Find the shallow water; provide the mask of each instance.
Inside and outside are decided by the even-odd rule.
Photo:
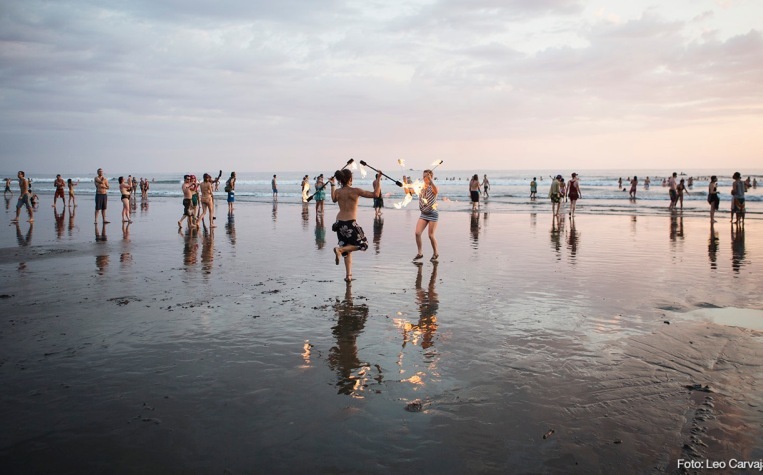
[[[438,229],[441,262],[412,265],[415,210],[387,211],[376,226],[368,208],[358,217],[370,241],[369,251],[355,255],[352,286],[342,283],[343,269],[333,264],[331,221],[336,209],[328,205],[322,226],[312,209],[293,204],[239,203],[232,221],[221,213],[215,233],[175,233],[182,208],[174,200],[152,199],[146,208],[136,207],[134,222],[124,233],[118,223],[94,227],[89,204],[57,230],[52,209],[41,210],[30,233],[27,223],[0,232],[0,270],[3,276],[0,376],[2,382],[0,454],[11,471],[208,472],[421,472],[584,472],[620,469],[671,471],[690,446],[709,459],[742,454],[753,459],[763,457],[760,433],[763,398],[755,382],[761,375],[761,334],[736,326],[712,325],[694,311],[716,307],[763,310],[763,288],[755,266],[763,257],[760,221],[750,220],[743,231],[695,217],[579,215],[574,222],[553,220],[545,207],[535,214],[442,213]],[[707,421],[703,444],[695,443],[691,430],[704,401],[684,386],[696,383],[713,384],[718,428]]]

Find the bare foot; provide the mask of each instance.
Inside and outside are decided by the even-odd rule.
[[[104,224],[108,224],[111,222],[109,221],[104,221]]]
[[[341,253],[338,247],[336,247],[334,248],[335,260],[335,264],[338,265],[339,265]]]

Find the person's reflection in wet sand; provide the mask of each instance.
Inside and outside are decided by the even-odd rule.
[[[57,208],[54,207],[55,229],[57,239],[62,239],[64,234],[65,228],[65,219],[66,207],[63,207],[59,215]]]
[[[381,238],[383,230],[384,220],[382,216],[376,216],[374,220],[373,231],[373,241],[375,253],[377,256],[380,252],[380,248]]]
[[[71,237],[74,235],[75,227],[76,229],[75,216],[75,212],[76,208],[77,207],[73,206],[68,209],[69,214],[68,225],[68,236]]]
[[[229,213],[227,222],[225,226],[226,234],[232,246],[236,244],[236,239],[235,220],[233,215]]]
[[[570,219],[570,226],[568,236],[568,247],[573,264],[574,263],[578,249],[578,245],[579,233],[576,231],[575,218],[573,215]]]
[[[550,230],[550,234],[551,248],[555,251],[557,255],[557,259],[561,259],[561,237],[562,225],[561,214],[558,216],[552,216],[552,226]]]
[[[122,226],[123,238],[124,241],[129,242],[130,238],[129,228],[131,223],[127,222],[122,222]]]
[[[470,217],[470,229],[472,248],[477,250],[478,246],[480,229],[480,220],[479,211],[473,210]]]
[[[322,213],[316,213],[315,230],[315,240],[316,248],[320,250],[325,247],[326,239],[326,230]]]
[[[4,197],[5,201],[5,209],[8,210],[10,209],[10,205],[11,199],[7,197]]]
[[[102,225],[100,229],[97,223],[94,225],[95,233],[95,241],[98,242],[107,242],[106,227],[105,223],[103,224]]]
[[[337,344],[329,350],[328,361],[330,368],[336,372],[338,380],[337,385],[338,393],[357,397],[361,397],[369,377],[370,364],[366,362],[361,362],[358,356],[357,338],[363,331],[370,309],[364,304],[354,305],[353,300],[351,283],[347,283],[344,300],[338,302],[333,306],[337,316],[337,324],[331,329]]]
[[[142,197],[141,200],[141,208],[140,206],[141,211],[141,215],[148,212],[149,206],[149,202],[147,197]]]
[[[683,217],[681,216],[671,215],[670,220],[670,240],[675,241],[679,238],[683,240],[684,236]]]
[[[213,268],[214,252],[214,228],[212,228],[208,231],[205,229],[202,236],[202,248],[201,252],[202,270],[205,275],[211,274]]]
[[[714,225],[711,221],[710,230],[710,236],[708,240],[708,256],[710,263],[711,269],[716,270],[717,268],[717,253],[719,245],[719,234],[715,230]]]
[[[183,247],[183,264],[188,267],[193,266],[198,262],[198,233],[196,229],[190,227],[183,235],[184,246]]]
[[[277,221],[278,207],[278,203],[277,199],[273,201],[272,210],[272,221],[275,223]]]
[[[404,326],[404,337],[403,348],[409,340],[415,345],[420,340],[422,349],[428,349],[434,345],[434,338],[437,328],[437,316],[439,308],[439,297],[436,290],[436,286],[438,263],[434,261],[428,284],[426,289],[422,288],[423,278],[423,263],[416,263],[418,269],[415,283],[416,297],[416,302],[419,307],[419,319],[418,323]]]
[[[303,229],[307,229],[309,225],[309,204],[307,203],[302,203],[302,213],[301,211]]]
[[[108,267],[109,263],[109,255],[108,254],[104,255],[97,255],[95,258],[95,262],[98,275],[104,275]]]
[[[537,225],[537,213],[530,213],[530,221],[531,229],[535,229]]]
[[[29,227],[25,235],[22,233],[20,225],[17,221],[15,224],[16,230],[16,234],[18,245],[21,247],[25,247],[30,245],[32,241],[32,235],[33,231],[34,223],[29,223]]]
[[[735,273],[739,273],[743,264],[744,264],[746,251],[745,246],[745,234],[744,227],[732,225],[731,230],[732,261],[732,268]]]

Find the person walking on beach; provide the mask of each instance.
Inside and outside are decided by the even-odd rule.
[[[231,172],[230,178],[226,181],[225,191],[227,194],[228,212],[229,216],[233,214],[235,198],[236,171]]]
[[[479,205],[480,187],[480,183],[477,174],[474,174],[471,179],[469,183],[469,188],[472,205],[472,210],[475,211],[478,209]]]
[[[439,216],[437,209],[437,203],[438,189],[434,182],[433,172],[430,170],[425,170],[422,177],[424,182],[424,185],[419,195],[419,200],[420,216],[417,222],[415,234],[417,249],[417,255],[412,259],[416,261],[423,258],[422,239],[421,239],[424,229],[428,227],[428,235],[432,248],[433,254],[429,261],[437,262],[439,258],[438,245],[435,235]],[[474,175],[475,179],[478,176]]]
[[[717,222],[714,218],[714,213],[718,210],[720,202],[717,189],[717,176],[713,175],[711,177],[708,189],[708,196],[707,200],[710,205],[710,214],[711,224]]]
[[[684,193],[689,194],[689,193],[685,184],[685,180],[682,178],[676,188],[677,195],[677,199],[680,205],[680,208],[682,211],[683,207],[683,201]]]
[[[552,204],[552,208],[553,216],[559,215],[561,198],[561,182],[562,176],[557,174],[556,178],[552,179],[552,180],[549,192],[549,197]]]
[[[279,198],[278,197],[277,177],[274,173],[272,180],[271,181],[272,195],[273,199],[277,200]]]
[[[741,178],[741,174],[738,172],[734,172],[733,177],[734,181],[732,185],[732,192],[731,221],[733,224],[734,220],[734,216],[736,213],[736,224],[738,225],[744,222],[745,208],[745,185]]]
[[[79,179],[75,184],[71,178],[69,178],[68,180],[67,178],[68,194],[69,194],[68,207],[72,208],[72,204],[75,208],[76,206],[76,200],[75,196],[74,189],[79,183]]]
[[[25,205],[29,216],[28,222],[33,223],[34,221],[33,211],[31,201],[30,185],[28,181],[25,177],[25,172],[19,171],[17,175],[20,189],[20,195],[17,202],[15,219],[11,220],[12,223],[18,223],[21,207]]]
[[[191,213],[192,197],[193,192],[191,188],[191,179],[190,175],[184,175],[184,180],[181,186],[181,190],[183,194],[183,198],[182,202],[184,210],[181,218],[178,222],[179,231],[182,227],[183,220],[188,220],[188,227],[189,229],[194,226],[193,217]]]
[[[316,215],[323,214],[324,210],[325,192],[325,188],[324,177],[322,173],[316,178],[316,182],[315,186],[316,190],[314,196],[316,203]]]
[[[209,214],[209,225],[210,229],[216,227],[213,223],[214,217],[214,206],[213,191],[214,185],[211,177],[208,173],[204,173],[202,182],[199,186],[201,207],[202,211],[198,219],[200,223],[204,224],[204,218],[208,212]]]
[[[568,195],[570,202],[570,209],[569,214],[571,218],[574,218],[576,203],[577,199],[582,198],[582,194],[579,187],[579,181],[577,173],[572,173],[572,177],[569,183],[568,188]]]
[[[489,193],[488,191],[490,187],[490,185],[486,174],[484,174],[483,182],[481,184],[483,188],[483,192],[485,196],[486,199],[489,198]]]
[[[11,180],[10,178],[6,178],[5,181],[5,185],[4,196],[9,193],[13,196],[13,193],[11,187]]]
[[[373,206],[375,213],[375,218],[380,218],[382,214],[382,209],[384,206],[384,202],[383,198],[381,194],[381,181],[382,175],[377,172],[375,180],[373,184],[374,189],[379,188],[380,192],[379,196],[373,199]]]
[[[107,199],[108,195],[107,195],[109,187],[108,179],[103,175],[103,171],[100,167],[97,171],[97,175],[94,180],[96,189],[95,200],[95,224],[97,224],[98,218],[98,212],[101,211],[102,219],[104,224],[110,223],[106,219]]]
[[[123,176],[120,176],[118,179],[119,187],[121,198],[120,197],[123,207],[121,215],[123,223],[131,223],[130,214],[130,203],[132,188],[131,182],[125,180]]]
[[[629,198],[635,200],[636,198],[636,194],[638,182],[638,178],[634,174],[634,176],[630,182],[631,186],[629,193]]]
[[[676,178],[678,173],[673,172],[671,177],[669,177],[668,182],[670,200],[670,204],[668,208],[670,211],[675,210],[677,199],[678,201],[677,187]]]
[[[537,198],[537,186],[536,177],[533,177],[533,178],[530,184],[530,199],[533,200]]]
[[[365,251],[368,247],[368,242],[362,229],[356,221],[358,202],[359,198],[374,198],[380,196],[379,181],[375,181],[374,191],[369,191],[358,188],[352,186],[353,178],[352,172],[347,169],[335,171],[334,176],[330,178],[332,202],[338,203],[339,210],[332,228],[337,234],[338,246],[334,248],[335,264],[339,265],[340,257],[344,256],[344,261],[346,273],[345,281],[349,283],[352,279],[352,252],[360,250]],[[336,188],[335,180],[339,182],[340,188]]]
[[[66,202],[64,192],[64,187],[67,185],[59,173],[53,183],[55,187],[54,200],[52,207],[56,207],[58,197],[60,197],[64,206],[66,205]]]

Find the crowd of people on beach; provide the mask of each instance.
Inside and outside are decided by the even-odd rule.
[[[390,178],[377,169],[372,191],[353,187],[353,173],[345,166],[327,180],[322,173],[314,178],[314,192],[310,195],[311,185],[309,175],[304,176],[300,185],[303,206],[314,200],[316,205],[316,217],[322,221],[326,196],[326,186],[330,187],[330,198],[339,208],[332,230],[337,234],[338,245],[334,249],[336,265],[344,261],[346,282],[352,282],[352,253],[368,249],[367,237],[356,221],[359,198],[372,198],[376,221],[381,218],[384,202],[381,190],[383,177]],[[421,181],[404,176],[400,184],[408,202],[414,194],[418,196],[420,214],[414,233],[417,252],[412,261],[417,262],[424,258],[422,236],[426,230],[432,249],[431,262],[438,262],[439,254],[436,233],[439,215],[437,205],[439,192],[433,170],[427,169],[422,174]],[[215,228],[215,197],[222,175],[222,169],[216,178],[205,172],[200,183],[193,174],[185,174],[181,185],[183,213],[177,224],[180,231],[185,221],[188,230],[198,230],[201,226]],[[573,172],[568,182],[559,174],[551,177],[548,195],[553,216],[560,217],[562,202],[569,202],[569,218],[574,220],[577,200],[583,197],[579,175]],[[131,204],[140,190],[142,198],[146,200],[149,189],[149,179],[129,177],[118,177],[122,225],[131,224]],[[757,186],[757,179],[742,180],[740,172],[734,172],[731,193],[731,222],[743,227],[745,214],[745,192]],[[678,173],[674,172],[663,180],[663,186],[667,188],[670,202],[668,208],[672,212],[683,209],[683,198],[693,186],[694,177],[678,178]],[[22,207],[27,209],[30,224],[34,222],[34,215],[39,199],[32,189],[32,181],[20,170],[17,175],[20,194],[16,206],[16,215],[12,222],[18,223]],[[99,213],[104,225],[109,223],[106,214],[110,184],[100,167],[94,179],[95,191],[95,212],[94,221],[97,226]],[[77,206],[75,191],[80,181],[64,180],[59,173],[54,181],[55,190],[52,205],[55,209],[60,197],[63,206],[72,209]],[[468,190],[473,212],[479,209],[480,200],[489,198],[490,183],[486,173],[481,181],[477,173],[469,179]],[[715,214],[720,204],[717,175],[709,177],[708,196],[711,224],[716,222]],[[224,189],[227,196],[228,216],[233,217],[237,176],[235,170],[225,182]],[[637,176],[627,178],[626,183],[630,183],[629,198],[635,200],[639,181]],[[534,176],[530,183],[530,200],[537,200],[538,179]],[[278,200],[278,180],[274,173],[271,183],[273,200]],[[5,178],[5,196],[13,195],[10,178]],[[621,177],[616,186],[626,192]],[[643,182],[647,190],[651,181],[648,176]],[[68,205],[65,191],[68,187]]]

